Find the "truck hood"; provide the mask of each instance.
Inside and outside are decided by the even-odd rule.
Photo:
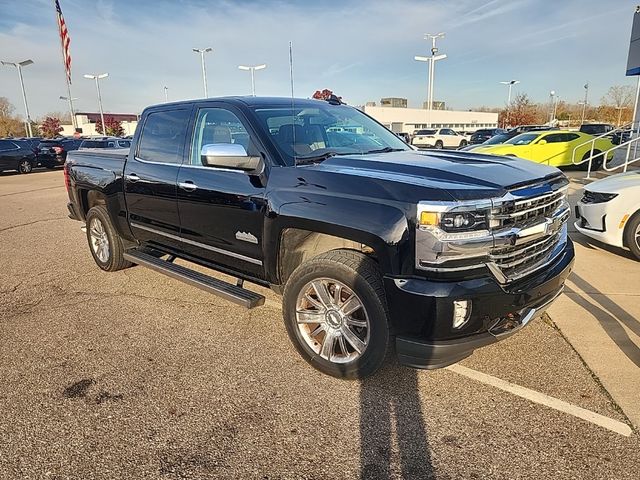
[[[386,180],[418,186],[445,190],[456,200],[479,198],[486,198],[488,191],[497,196],[502,195],[507,190],[547,178],[563,176],[561,172],[555,168],[516,158],[477,154],[476,152],[460,151],[443,152],[405,151],[377,154],[338,156],[332,157],[319,164],[300,168],[310,168],[314,170]]]

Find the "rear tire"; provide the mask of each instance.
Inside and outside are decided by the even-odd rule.
[[[435,148],[438,149],[442,149],[443,147],[443,142],[441,140],[437,140],[435,143]]]
[[[20,174],[28,174],[32,172],[33,168],[33,164],[30,160],[25,158],[26,159],[21,159],[18,163],[17,169]]]
[[[625,244],[636,258],[636,259],[640,261],[640,211],[637,212],[629,219],[625,228],[624,237]]]
[[[322,254],[300,265],[290,276],[285,286],[283,298],[283,314],[288,335],[301,356],[313,367],[324,373],[338,378],[349,379],[363,378],[376,372],[384,362],[391,340],[385,294],[380,270],[376,262],[361,253],[348,250],[334,250]]]
[[[462,140],[460,143],[459,148],[461,148],[465,147],[468,143],[466,140]]]
[[[599,150],[594,150],[593,155],[592,166],[591,171],[597,171],[601,169],[604,161],[604,157]],[[584,171],[587,171],[589,167],[589,163],[590,162],[586,161],[579,165],[580,169]],[[592,155],[590,150],[583,155],[582,160],[588,159]]]
[[[102,205],[98,205],[91,208],[86,215],[86,232],[90,250],[96,264],[102,269],[106,271],[113,272],[130,267],[132,263],[124,259],[124,248],[122,240],[113,226],[106,208]]]

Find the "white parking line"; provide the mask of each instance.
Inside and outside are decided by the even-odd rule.
[[[528,400],[568,414],[587,421],[616,433],[627,437],[632,434],[632,430],[627,424],[596,413],[542,393],[502,380],[498,378],[457,364],[445,368],[448,370],[523,398]]]

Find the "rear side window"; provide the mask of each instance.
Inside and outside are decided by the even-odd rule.
[[[182,160],[182,153],[190,115],[190,110],[173,110],[167,111],[152,112],[147,117],[142,130],[137,155],[141,160],[154,162],[179,164]]]
[[[547,143],[557,143],[566,142],[566,135],[563,133],[560,133],[556,134],[552,134],[544,136],[542,139],[546,140]]]
[[[14,150],[18,149],[17,145],[10,141],[6,140],[0,140],[0,150],[5,151],[10,150]]]

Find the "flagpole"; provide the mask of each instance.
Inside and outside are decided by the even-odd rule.
[[[62,38],[60,38],[60,45],[61,56],[63,63],[63,70],[65,78],[67,90],[67,96],[73,129],[75,134],[78,127],[76,118],[73,107],[73,103],[70,86],[69,76],[67,72],[65,60],[64,47],[62,43]],[[56,12],[56,17],[58,25],[58,36],[60,37],[61,27],[60,22],[60,18],[57,12],[56,6],[56,2],[57,1],[53,0],[54,9]]]

